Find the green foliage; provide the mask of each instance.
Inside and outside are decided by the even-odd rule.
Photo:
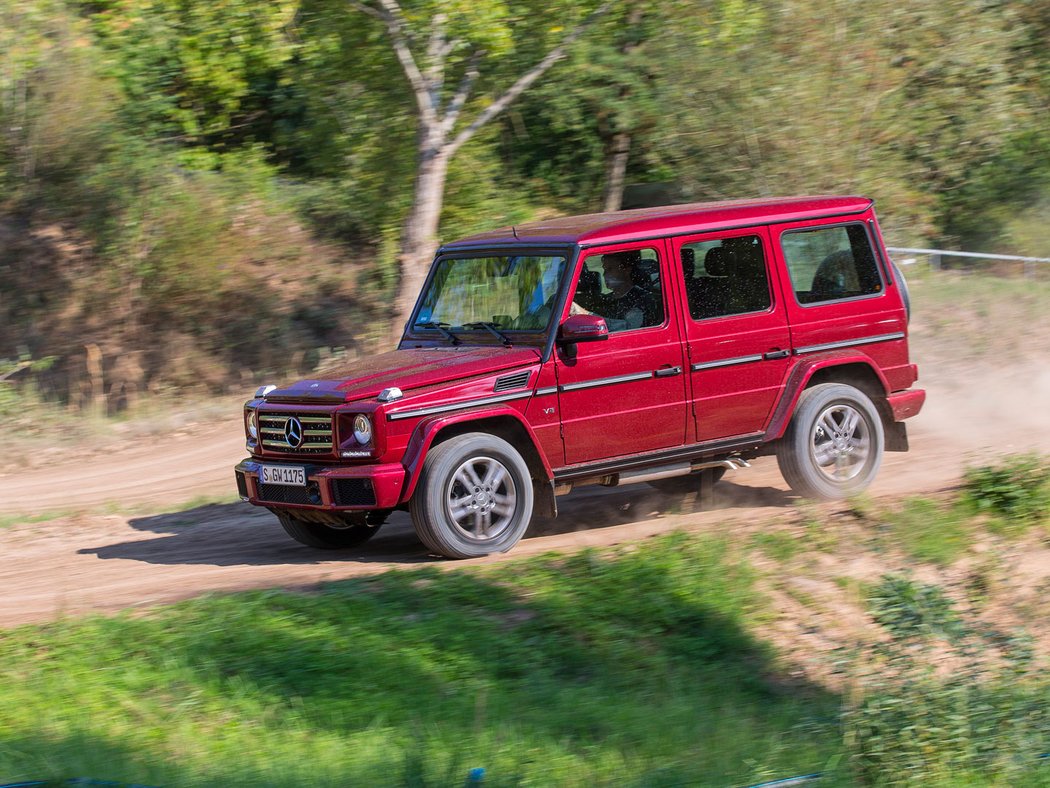
[[[256,138],[256,129],[266,132],[268,105],[280,87],[282,67],[293,57],[297,43],[289,33],[298,4],[289,0],[239,0],[217,3],[182,0],[161,3],[154,0],[90,0],[81,3],[100,43],[117,56],[110,61],[109,74],[119,82],[127,99],[121,108],[136,126],[152,135],[179,135],[214,147]]]
[[[795,774],[829,761],[837,747],[833,724],[824,721],[836,704],[816,689],[800,694],[772,692],[760,677],[772,667],[742,626],[760,600],[749,584],[750,573],[718,542],[678,535],[658,538],[621,553],[538,558],[478,572],[403,571],[294,593],[272,591],[204,598],[144,615],[66,621],[8,632],[0,640],[0,726],[0,772],[11,779],[92,775],[98,778],[169,785],[456,785],[476,766],[486,767],[485,785],[720,785],[749,783],[772,774]]]
[[[967,470],[964,476],[963,487],[964,499],[978,511],[989,513],[1001,519],[1003,529],[1009,533],[1023,532],[1030,526],[1044,522],[1050,515],[1050,462],[1044,457],[1034,454],[1007,457],[997,464],[974,467]]]
[[[907,578],[887,576],[869,598],[875,615],[891,634],[891,640],[859,656],[858,663],[866,667],[856,692],[857,698],[843,713],[845,740],[854,773],[863,785],[890,785],[1025,784],[1039,777],[1037,756],[1050,744],[1050,717],[1047,713],[1045,677],[1024,634],[1008,635],[989,629],[979,621],[957,613],[937,587],[918,584]]]
[[[892,684],[888,680],[870,688],[868,696],[845,713],[846,739],[851,751],[851,763],[862,785],[1004,785],[1039,784],[1041,764],[1036,759],[1050,740],[1050,720],[1047,716],[1045,689],[1035,682],[1039,674],[1022,666],[1011,666],[991,680],[977,664],[969,664],[947,679],[936,679],[903,658],[891,667],[907,674]]]
[[[912,498],[905,501],[902,508],[882,515],[888,522],[891,542],[918,560],[942,565],[949,565],[964,553],[972,541],[972,528],[966,513],[955,506],[924,498]]]
[[[960,621],[950,602],[939,587],[917,582],[908,577],[899,575],[887,575],[867,593],[867,600],[871,614],[895,639],[902,640],[919,637],[936,637],[956,638],[962,634]]]
[[[0,357],[18,355],[18,343],[67,367],[82,339],[145,355],[173,342],[160,329],[171,326],[199,358],[158,386],[180,385],[203,374],[214,385],[291,356],[304,357],[385,333],[384,317],[346,322],[339,316],[363,302],[385,303],[394,285],[397,234],[411,202],[416,166],[416,108],[383,24],[341,0],[203,2],[199,0],[27,0],[0,7],[0,284],[13,298],[0,301]],[[1050,188],[1050,145],[1042,123],[1050,84],[1046,39],[1048,21],[1038,4],[952,0],[946,3],[759,3],[620,2],[504,115],[459,151],[451,166],[440,234],[445,240],[486,227],[600,207],[615,134],[629,134],[628,182],[674,184],[666,193],[701,199],[788,193],[859,192],[877,197],[886,234],[899,243],[942,237],[1041,255],[1042,199]],[[406,21],[423,68],[430,65],[425,44],[433,27],[443,23],[453,41],[439,93],[447,104],[476,52],[481,74],[458,126],[477,115],[597,4],[405,1]],[[290,310],[270,308],[265,286],[285,266],[311,271],[310,283]],[[362,269],[330,297],[320,292],[336,275],[352,259]],[[263,324],[276,353],[269,355],[251,341],[248,323]],[[219,318],[233,313],[234,332],[224,337]],[[171,368],[170,358],[157,358],[148,375]],[[33,243],[41,232],[59,241]],[[253,322],[243,312],[263,308]]]
[[[764,532],[756,534],[752,540],[753,544],[770,558],[776,561],[783,562],[788,561],[797,554],[803,548],[799,540],[789,533],[778,531],[776,532]]]

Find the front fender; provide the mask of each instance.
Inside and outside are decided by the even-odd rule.
[[[888,381],[871,358],[861,353],[843,349],[809,356],[802,359],[794,366],[789,374],[779,401],[775,408],[765,435],[766,440],[773,440],[782,437],[787,427],[799,398],[814,375],[823,370],[850,365],[861,365],[877,379],[885,395],[890,392]]]
[[[538,441],[532,428],[519,411],[505,405],[496,405],[488,407],[424,418],[417,424],[410,439],[402,463],[407,471],[401,502],[406,503],[414,493],[427,453],[440,433],[450,427],[476,423],[479,432],[490,432],[502,436],[500,426],[512,425],[511,430],[521,429],[530,443],[534,456],[529,456],[527,451],[522,451],[523,456],[533,473],[541,473],[549,480],[553,479],[553,471]]]

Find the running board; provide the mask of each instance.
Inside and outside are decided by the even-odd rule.
[[[654,481],[681,476],[707,469],[722,468],[729,470],[736,470],[751,467],[747,461],[738,457],[732,457],[714,461],[684,462],[604,475],[555,485],[555,495],[565,495],[576,487],[588,484],[599,484],[603,486],[614,487],[630,484]]]

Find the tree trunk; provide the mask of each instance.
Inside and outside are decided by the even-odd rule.
[[[437,245],[437,234],[443,201],[444,189],[448,165],[448,155],[429,146],[421,152],[420,163],[415,184],[413,203],[402,229],[398,262],[399,281],[392,332],[395,340],[399,339],[408,321],[429,269],[429,264]]]
[[[427,274],[429,261],[437,245],[437,236],[449,160],[481,127],[498,115],[564,55],[566,49],[592,24],[609,10],[612,0],[593,11],[538,63],[518,78],[516,82],[450,139],[478,75],[477,63],[483,53],[479,49],[473,54],[456,91],[443,110],[441,96],[446,58],[460,42],[446,39],[444,28],[444,14],[438,14],[432,20],[425,70],[421,70],[412,52],[405,17],[398,0],[375,0],[375,4],[350,0],[358,9],[384,22],[399,61],[412,88],[419,113],[419,166],[415,184],[413,203],[402,230],[398,264],[399,273],[392,331],[396,341],[404,330]]]
[[[603,210],[607,212],[618,211],[622,208],[626,169],[632,142],[632,132],[621,130],[614,133],[607,151],[605,190],[603,198]],[[632,2],[626,22],[626,30],[633,30],[643,22],[644,10],[641,2]],[[630,36],[620,47],[620,53],[625,59],[640,46],[639,41]],[[627,85],[622,85],[619,92],[620,101],[626,100],[630,96],[631,90]]]
[[[617,132],[613,137],[606,166],[605,193],[603,200],[603,210],[607,212],[620,210],[622,206],[626,169],[630,151],[632,139],[631,133],[625,132]]]

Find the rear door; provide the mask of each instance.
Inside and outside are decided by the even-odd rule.
[[[575,464],[679,446],[685,442],[687,423],[684,356],[679,318],[670,301],[668,263],[664,243],[617,245],[586,251],[568,312],[587,312],[605,317],[611,333],[606,340],[575,344],[575,356],[559,345],[556,358],[562,429],[567,464]]]
[[[697,443],[763,432],[791,364],[791,344],[785,308],[777,279],[771,274],[770,234],[766,227],[677,237],[672,243],[673,255],[680,265],[682,307],[691,387],[691,410]]]
[[[906,318],[899,292],[875,249],[872,221],[869,214],[850,221],[832,220],[796,222],[779,226],[774,229],[779,254],[783,263],[780,269],[791,325],[794,353],[803,356],[849,348],[867,354],[890,381],[901,379],[905,386],[913,379],[907,353],[906,336]]]

